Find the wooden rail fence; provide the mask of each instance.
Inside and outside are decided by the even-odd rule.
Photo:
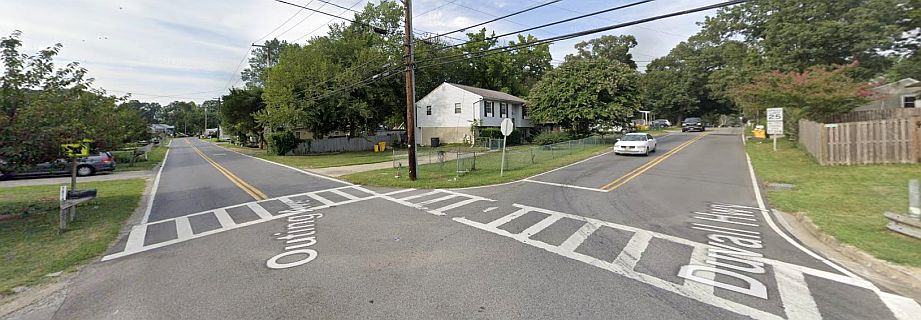
[[[835,123],[821,123],[804,120],[799,121],[799,141],[814,158],[822,165],[840,165],[894,163],[921,163],[921,115],[905,118],[895,118],[853,122]],[[857,117],[874,117],[874,115],[858,116]]]

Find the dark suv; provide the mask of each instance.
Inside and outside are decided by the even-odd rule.
[[[706,127],[700,118],[693,117],[691,118],[686,118],[682,123],[682,132],[693,131],[705,131]]]
[[[69,159],[60,159],[50,162],[41,163],[25,170],[13,172],[0,172],[0,180],[4,180],[14,178],[37,177],[43,176],[66,175],[71,173],[72,163]],[[77,159],[77,176],[89,176],[101,172],[114,171],[116,167],[116,162],[114,156],[109,152],[102,151],[90,153],[90,156]]]

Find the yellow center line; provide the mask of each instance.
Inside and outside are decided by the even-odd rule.
[[[227,169],[222,166],[206,155],[199,149],[186,139],[186,142],[192,147],[194,151],[213,166],[233,183],[256,200],[264,200],[268,198],[268,196],[256,188],[246,182]]]
[[[691,144],[703,138],[708,133],[702,133],[696,137],[686,142],[685,142],[653,160],[648,162],[615,180],[599,188],[608,191],[612,191],[627,183],[628,182],[682,150]]]

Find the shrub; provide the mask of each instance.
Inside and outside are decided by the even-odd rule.
[[[570,140],[571,138],[569,134],[562,132],[544,132],[537,135],[533,138],[532,143],[540,145],[546,145],[566,141]]]
[[[480,133],[479,137],[482,138],[501,139],[504,137],[501,132],[500,128],[494,127],[484,127],[480,129]],[[508,136],[507,143],[510,144],[521,144],[523,135],[522,132],[524,128],[517,128]]]
[[[296,148],[300,141],[296,137],[293,132],[285,130],[286,131],[278,131],[270,133],[266,136],[268,144],[268,152],[275,155],[285,155]]]

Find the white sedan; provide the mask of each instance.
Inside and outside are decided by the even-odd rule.
[[[621,138],[615,143],[614,150],[614,154],[636,154],[649,155],[650,152],[655,152],[657,145],[656,139],[651,135],[643,133],[628,133]]]

